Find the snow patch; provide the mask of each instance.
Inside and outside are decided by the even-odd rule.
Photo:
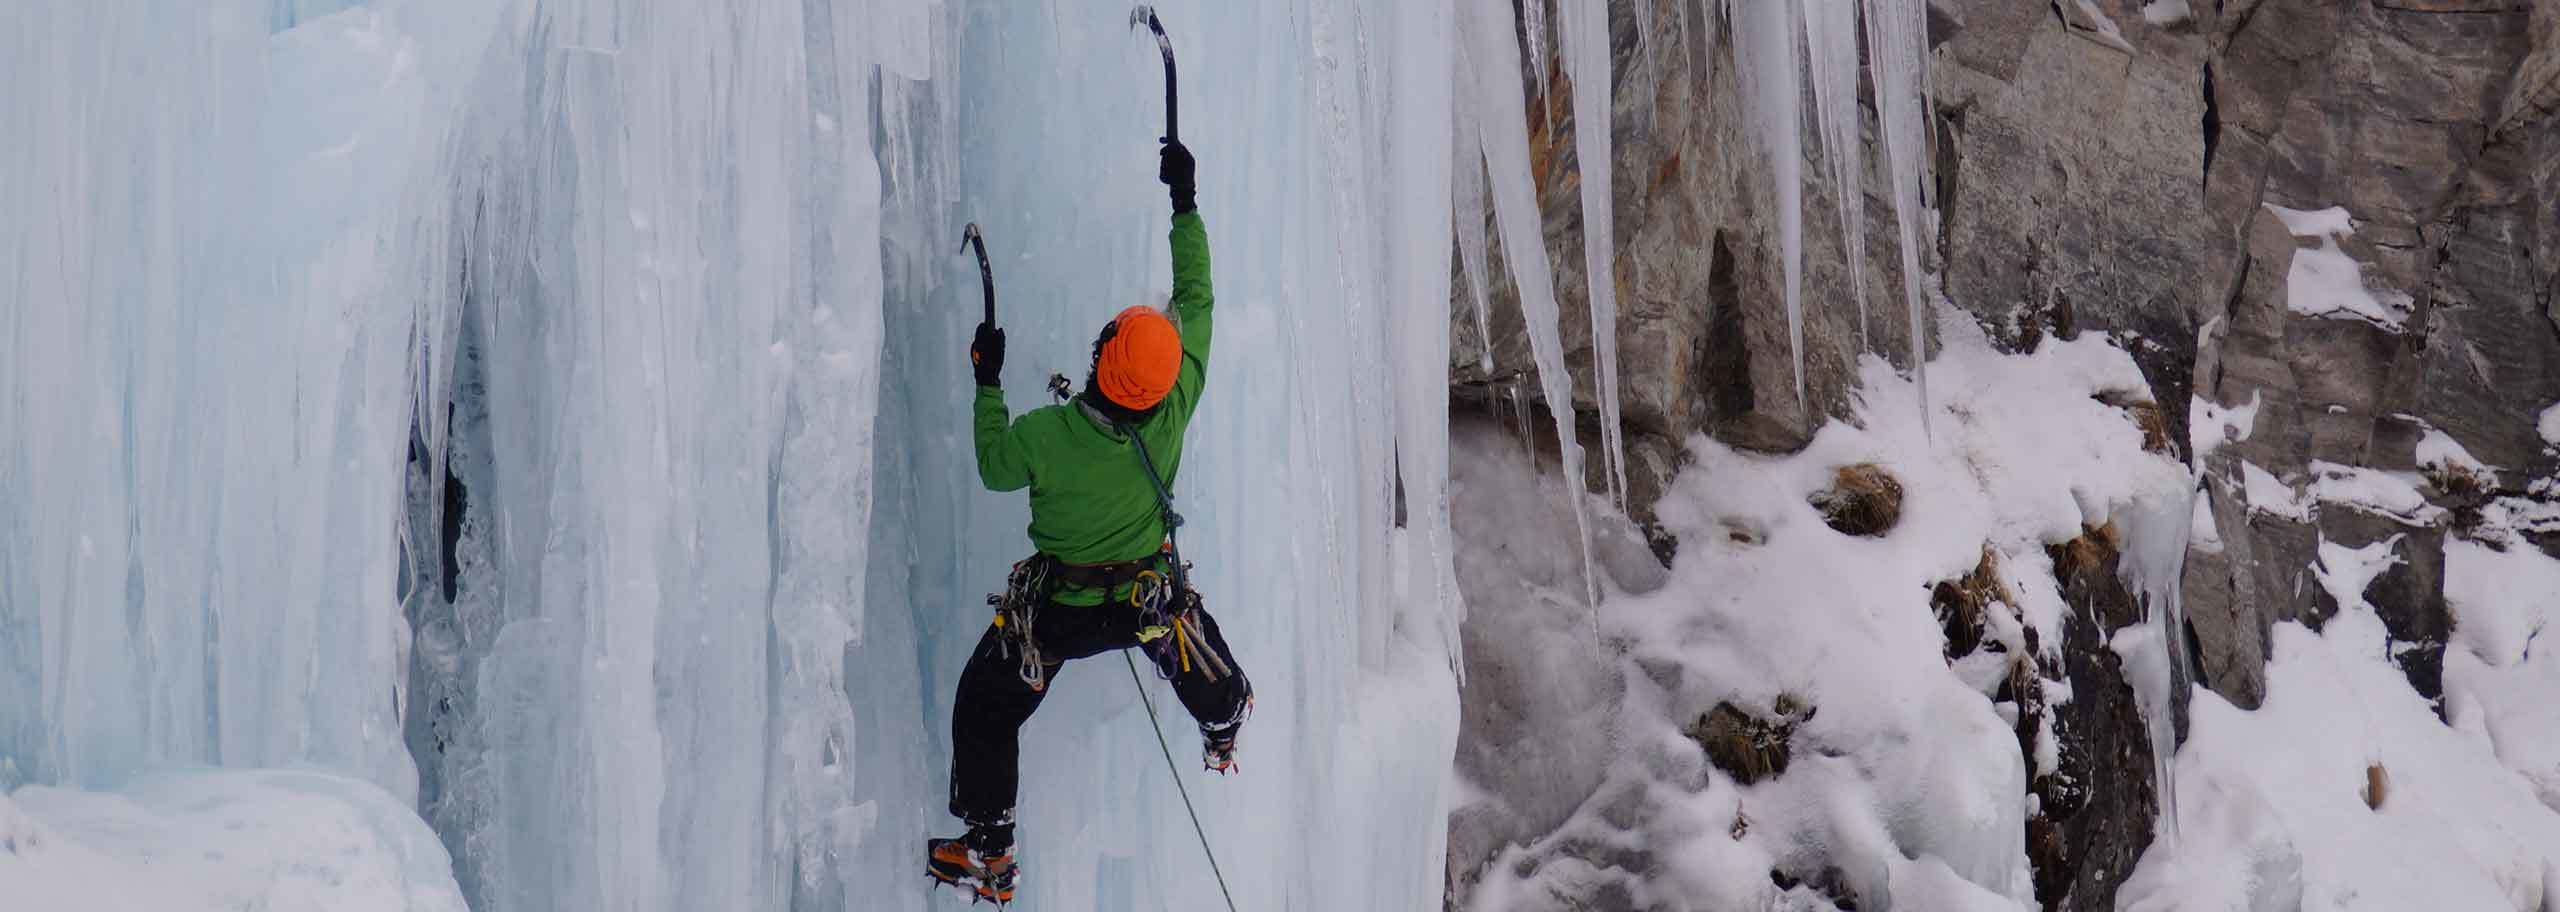
[[[368,783],[313,772],[209,771],[152,776],[113,793],[30,786],[0,798],[0,894],[9,908],[150,912],[252,909],[279,911],[464,912],[446,851],[423,821],[393,796]]]
[[[2315,579],[2331,595],[2342,611],[2355,609],[2372,610],[2362,595],[2372,582],[2391,567],[2404,562],[2395,551],[2403,536],[2395,535],[2387,539],[2352,548],[2322,539],[2317,544],[2318,559],[2313,568]]]
[[[2560,702],[2550,697],[2560,691],[2560,561],[2529,546],[2502,549],[2455,538],[2445,548],[2445,599],[2456,626],[2446,656],[2444,678],[2448,715],[2456,728],[2486,737],[2501,762],[2526,781],[2542,804],[2560,812]]]
[[[2442,524],[2448,511],[2428,504],[2418,485],[2421,480],[2412,473],[2398,473],[2315,460],[2309,467],[2312,477],[2305,494],[2317,502],[2338,505],[2390,518],[2405,525],[2428,526]]]
[[[2190,739],[2178,756],[2182,814],[2193,823],[2179,840],[2155,840],[2119,895],[2118,909],[2146,912],[2197,909],[2541,909],[2553,892],[2549,880],[2560,867],[2560,817],[2477,736],[2444,725],[2391,661],[2383,623],[2359,601],[2344,608],[2318,634],[2290,621],[2275,627],[2265,703],[2257,712],[2240,710],[2209,690],[2194,693]],[[2323,567],[2336,565],[2338,589],[2349,588],[2378,562],[2371,550],[2323,545]],[[2363,790],[2376,769],[2388,785],[2377,808],[2369,805]]]
[[[2262,391],[2252,390],[2248,405],[2225,407],[2199,396],[2191,398],[2190,417],[2191,447],[2195,462],[2201,466],[2207,457],[2224,445],[2246,441],[2252,436],[2262,399]]]
[[[2319,237],[2319,247],[2295,250],[2287,276],[2287,307],[2291,312],[2314,317],[2359,320],[2390,331],[2400,331],[2413,310],[2413,300],[2401,292],[2369,290],[2363,279],[2361,265],[2341,249],[2337,239],[2353,234],[2353,221],[2342,206],[2307,212],[2264,203],[2296,237]]]
[[[1601,608],[1624,693],[1613,717],[1593,722],[1617,732],[1618,747],[1562,825],[1492,855],[1461,904],[1488,909],[1568,907],[1603,890],[1624,893],[1635,907],[1822,908],[1801,889],[1778,891],[1767,872],[1819,858],[1852,893],[1900,908],[2016,908],[2033,900],[2022,842],[2029,770],[2054,765],[2058,745],[2039,741],[2021,756],[2011,707],[1996,706],[1981,692],[1992,662],[1950,661],[1927,587],[1975,570],[1989,547],[2016,602],[2013,616],[1987,619],[1986,639],[2006,643],[2033,626],[2049,649],[2079,617],[2061,601],[2047,550],[2146,502],[2169,503],[2183,532],[2191,479],[2181,464],[2142,449],[2142,431],[2097,394],[2143,387],[2131,358],[2096,334],[2048,340],[2030,355],[1998,355],[1970,320],[1947,316],[1942,353],[1929,367],[1941,397],[1925,416],[1908,407],[1917,382],[1873,355],[1863,359],[1853,418],[1825,425],[1803,451],[1780,458],[1735,450],[1702,436],[1689,442],[1694,459],[1655,508],[1662,526],[1683,542],[1662,588],[1646,594],[1614,594]],[[1683,730],[1721,702],[1767,714],[1783,697],[1813,708],[1796,729],[1794,761],[1785,773],[1744,787],[1710,765]],[[1849,536],[1828,527],[1806,497],[1830,485],[1839,466],[1872,463],[1894,476],[1905,491],[1900,522],[1881,536]],[[1545,521],[1550,564],[1569,552],[1561,509]],[[1520,638],[1507,662],[1534,663],[1547,638]],[[2068,701],[2068,689],[2047,681],[2052,700]],[[1987,615],[2014,610],[1994,599]]]
[[[2301,522],[2309,522],[2312,517],[2310,504],[2291,486],[2255,464],[2245,461],[2241,463],[2243,478],[2242,496],[2251,511]]]
[[[2537,431],[2542,440],[2553,447],[2560,447],[2560,403],[2556,403],[2540,411],[2537,421]]]
[[[2187,0],[2150,0],[2141,11],[2145,21],[2152,26],[2165,28],[2192,21],[2193,13]]]
[[[2494,488],[2499,484],[2497,470],[2474,457],[2460,443],[2440,429],[2428,427],[2414,449],[2414,462],[2421,469],[2442,474],[2467,473],[2477,478],[2485,487]]]

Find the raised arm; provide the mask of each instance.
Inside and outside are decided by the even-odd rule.
[[[982,385],[977,388],[973,406],[975,447],[979,474],[983,485],[989,490],[1001,492],[1018,490],[1032,484],[1032,473],[1028,449],[1015,432],[1001,391],[998,387]]]
[[[1204,369],[1210,353],[1213,303],[1210,256],[1204,221],[1196,209],[1173,216],[1170,238],[1174,283],[1171,301],[1182,338],[1186,359],[1195,361]]]
[[[1202,392],[1211,348],[1213,321],[1211,263],[1205,226],[1196,206],[1196,165],[1190,152],[1180,142],[1167,142],[1163,148],[1160,179],[1170,187],[1173,214],[1169,236],[1174,284],[1171,303],[1182,341],[1183,359],[1174,388],[1167,395],[1165,407],[1186,424]]]
[[[1028,486],[1032,479],[1028,450],[1014,432],[1000,386],[1000,376],[1005,354],[1004,332],[991,324],[982,322],[977,328],[970,350],[970,358],[976,386],[973,419],[976,455],[982,483],[992,491],[1012,491]]]

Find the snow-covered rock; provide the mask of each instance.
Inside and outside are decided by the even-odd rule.
[[[243,770],[153,775],[110,793],[30,786],[0,797],[0,909],[72,912],[465,912],[446,851],[424,821],[392,795],[368,783],[315,772]]]

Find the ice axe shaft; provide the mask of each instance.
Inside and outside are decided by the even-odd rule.
[[[1168,142],[1179,142],[1176,67],[1174,51],[1166,32],[1151,5],[1135,6],[1131,18],[1132,28],[1143,25],[1152,32],[1162,56],[1165,75],[1165,94],[1166,126],[1164,139]]]
[[[990,262],[986,252],[982,233],[978,225],[973,222],[967,225],[964,232],[963,250],[974,250],[982,282],[984,301],[984,322],[991,327],[995,324],[995,293]]]

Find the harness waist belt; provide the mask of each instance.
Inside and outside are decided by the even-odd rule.
[[[1110,590],[1133,582],[1144,572],[1157,569],[1156,557],[1100,564],[1080,565],[1057,561],[1052,576],[1055,581],[1079,587]]]

